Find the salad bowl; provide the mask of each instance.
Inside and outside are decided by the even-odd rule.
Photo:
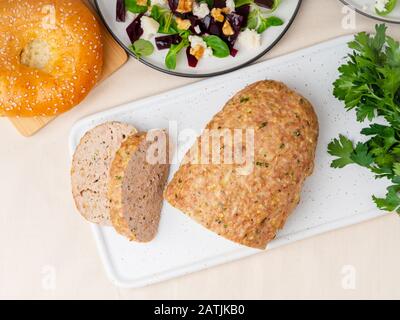
[[[394,8],[392,8],[390,12],[386,14],[378,14],[376,10],[375,11],[376,0],[339,0],[344,4],[350,7],[359,13],[365,16],[376,20],[385,22],[392,23],[400,24],[400,1],[396,1]]]
[[[293,22],[299,10],[302,0],[284,0],[278,1],[279,5],[271,10],[267,10],[264,8],[259,8],[253,4],[249,5],[250,11],[254,9],[259,10],[267,20],[272,17],[271,21],[281,21],[281,23],[271,24],[262,32],[258,33],[259,41],[258,47],[250,44],[248,47],[244,41],[237,41],[232,45],[230,54],[221,58],[214,55],[210,55],[199,59],[195,66],[190,62],[189,52],[190,46],[179,51],[176,57],[176,65],[172,68],[166,62],[166,58],[169,50],[159,50],[155,38],[167,35],[158,33],[145,40],[151,43],[154,49],[150,55],[140,55],[132,49],[132,36],[128,34],[127,29],[140,14],[130,12],[127,9],[125,21],[121,21],[117,16],[117,0],[95,0],[95,4],[100,15],[104,23],[118,43],[133,57],[138,59],[143,63],[159,71],[178,76],[197,78],[215,76],[230,72],[241,68],[255,61],[260,58],[275,46],[282,38],[288,30]],[[208,29],[199,36],[205,37],[209,35]],[[258,29],[262,23],[262,20],[256,22]],[[153,6],[144,15],[151,16],[150,11]],[[245,30],[247,26],[243,25],[241,30]],[[247,0],[248,4],[253,1]]]

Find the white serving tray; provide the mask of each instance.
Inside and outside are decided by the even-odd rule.
[[[383,180],[375,180],[369,172],[356,166],[350,166],[340,170],[330,169],[331,158],[327,153],[326,148],[329,141],[341,132],[355,139],[360,138],[359,132],[362,126],[355,121],[355,115],[351,112],[346,113],[342,104],[332,96],[332,83],[338,77],[337,67],[344,62],[348,51],[346,43],[353,37],[346,36],[281,57],[253,65],[244,69],[222,76],[201,81],[191,85],[156,96],[124,105],[89,117],[78,122],[72,129],[70,137],[70,149],[72,154],[82,135],[89,129],[100,123],[110,120],[117,120],[131,123],[141,130],[156,128],[168,128],[170,120],[177,121],[179,132],[185,129],[195,129],[198,135],[214,114],[218,112],[232,95],[247,85],[258,80],[267,79],[281,80],[308,98],[313,104],[319,117],[320,133],[314,175],[307,180],[303,190],[301,202],[275,240],[269,244],[268,248],[275,248],[285,244],[383,215],[375,206],[371,199],[372,194],[383,195],[387,182]],[[140,287],[262,252],[235,244],[218,236],[199,225],[168,204],[164,203],[159,231],[155,240],[147,244],[140,244],[128,241],[119,235],[111,228],[92,226],[100,254],[108,275],[114,284],[123,287]],[[179,143],[176,155],[182,156],[192,144],[194,137]],[[178,168],[178,164],[172,164],[170,179]],[[170,132],[172,139],[177,142],[177,133]]]

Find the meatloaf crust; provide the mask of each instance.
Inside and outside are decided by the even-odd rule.
[[[198,164],[190,163],[195,150],[201,147],[196,143],[187,154],[181,166],[166,189],[164,196],[168,202],[207,228],[221,236],[246,246],[263,249],[276,235],[277,231],[283,227],[288,217],[299,202],[302,185],[307,177],[312,174],[318,135],[318,119],[311,104],[303,97],[282,83],[274,81],[260,81],[249,86],[235,95],[207,126],[206,129],[227,129],[233,132],[234,129],[254,129],[254,149],[253,170],[248,174],[240,173],[241,164]],[[223,144],[221,150],[225,149]]]

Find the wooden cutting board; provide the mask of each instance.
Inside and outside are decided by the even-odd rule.
[[[101,23],[102,30],[103,34],[104,50],[104,63],[102,80],[108,77],[115,71],[121,67],[126,62],[128,58],[127,54],[123,48],[116,42],[105,26]],[[16,128],[22,135],[27,137],[31,136],[47,125],[51,121],[56,117],[42,117],[26,118],[22,118],[12,117],[14,118],[9,118],[10,120]],[[89,2],[89,0],[81,0],[83,1],[95,12],[94,8],[92,6]]]

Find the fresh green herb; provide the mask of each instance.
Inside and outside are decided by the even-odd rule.
[[[137,4],[137,0],[125,0],[125,2],[126,10],[127,10],[133,13],[143,13],[147,12],[148,8],[148,6],[141,6]]]
[[[269,164],[264,162],[258,162],[257,160],[256,165],[258,166],[268,168],[269,166]]]
[[[207,3],[207,4],[210,9],[214,7],[214,0],[201,0],[197,2],[202,3]]]
[[[154,47],[152,43],[150,41],[142,39],[140,39],[136,41],[130,46],[130,50],[139,58],[143,56],[147,56],[151,55],[154,51]]]
[[[204,36],[203,38],[207,45],[207,46],[211,48],[213,52],[213,55],[219,58],[224,58],[230,55],[230,50],[227,44],[227,43],[217,36],[214,35]]]
[[[187,30],[181,30],[179,31],[179,35],[180,35],[182,39],[184,39],[188,40],[188,38],[191,34],[191,31]]]
[[[380,11],[376,9],[376,12],[378,15],[385,16],[392,12],[395,8],[397,3],[397,0],[389,0],[387,4],[385,5],[385,9],[384,11]]]
[[[250,99],[250,98],[246,96],[247,97],[241,97],[240,99],[240,103],[244,103],[249,101]]]
[[[281,2],[281,0],[274,0],[274,4],[270,11],[271,12],[275,11],[279,6]]]
[[[333,160],[331,164],[331,167],[336,168],[342,168],[349,164],[354,163],[351,157],[354,150],[353,144],[349,139],[342,135],[341,136],[340,134],[339,139],[334,139],[328,146],[328,153],[334,156],[338,157],[338,159]]]
[[[346,110],[355,109],[357,120],[361,122],[367,119],[371,121],[378,117],[382,117],[387,121],[386,125],[373,123],[362,130],[361,134],[369,138],[367,141],[354,144],[351,140],[342,135],[332,141],[328,146],[328,153],[337,157],[330,165],[334,168],[342,168],[350,164],[356,164],[366,168],[373,172],[377,178],[388,178],[393,183],[387,190],[386,198],[378,198],[373,195],[373,200],[380,209],[390,211],[397,211],[400,215],[400,95],[400,44],[392,38],[386,35],[386,25],[376,25],[376,35],[372,36],[363,32],[356,35],[355,40],[349,43],[349,47],[354,50],[349,56],[349,61],[339,68],[340,77],[334,84],[334,94],[339,100],[344,101]]]
[[[244,5],[250,5],[254,4],[254,0],[235,0],[235,7],[240,7]],[[274,1],[273,5],[271,9],[267,10],[268,12],[272,12],[276,10],[279,6],[281,2],[281,0],[274,0]]]
[[[235,7],[238,8],[245,5],[250,5],[254,3],[254,0],[235,0]]]
[[[156,5],[153,5],[151,11],[150,16],[160,24],[158,32],[164,34],[177,34],[178,30],[175,19],[173,17],[173,13],[169,10]]]
[[[255,30],[259,33],[263,33],[264,31],[270,27],[276,26],[280,26],[284,24],[283,20],[277,17],[273,16],[268,17],[264,17],[263,12],[258,8],[256,8],[251,11],[249,15],[247,24],[247,28]]]
[[[172,69],[172,70],[176,68],[176,62],[178,53],[184,48],[188,46],[189,45],[189,41],[185,38],[183,38],[181,42],[179,44],[175,45],[176,44],[171,45],[171,46],[166,56],[165,63],[168,69]]]
[[[280,26],[284,24],[283,20],[275,16],[271,16],[266,19],[267,21],[267,27],[276,26]]]

